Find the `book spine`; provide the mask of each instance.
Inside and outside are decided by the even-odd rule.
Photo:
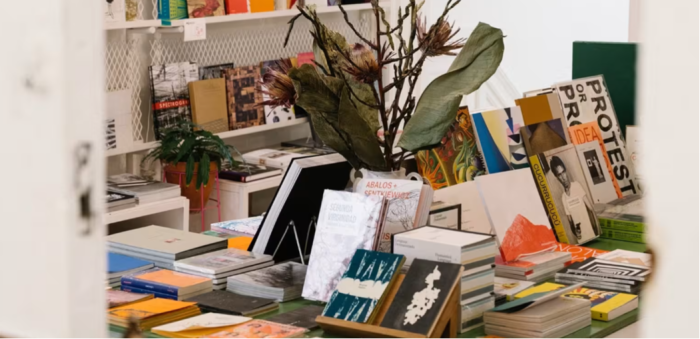
[[[618,240],[645,244],[644,233],[634,232],[630,232],[605,228],[603,228],[601,238],[604,238]]]
[[[531,168],[543,202],[544,206],[547,211],[550,221],[560,243],[571,244],[566,234],[566,231],[562,222],[558,211],[553,199],[543,170],[538,156],[533,154],[530,159]]]
[[[166,299],[178,300],[178,296],[170,294],[141,289],[128,286],[124,286],[122,285],[121,289],[123,291],[142,294],[150,294],[154,295],[154,297]]]
[[[124,276],[121,281],[122,288],[127,287],[135,288],[144,290],[149,291],[177,296],[179,295],[179,290],[177,287],[173,286],[156,283],[151,282],[132,277]]]
[[[608,313],[606,312],[595,311],[591,310],[591,316],[593,320],[608,321]]]
[[[606,217],[599,217],[599,221],[600,225],[603,229],[607,229],[624,231],[631,232],[644,233],[644,223],[632,221],[604,218]]]

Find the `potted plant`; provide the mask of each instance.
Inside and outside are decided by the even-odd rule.
[[[221,168],[223,162],[236,163],[231,155],[232,151],[238,152],[233,146],[225,144],[221,138],[207,131],[203,130],[189,121],[182,121],[177,125],[164,129],[158,146],[151,150],[143,160],[160,160],[164,168],[166,182],[180,184],[182,191],[182,195],[190,199],[190,209],[194,210],[202,208],[208,200],[214,185],[211,185],[212,179]]]
[[[344,36],[324,25],[312,6],[297,6],[300,13],[290,21],[289,33],[293,30],[294,21],[302,17],[311,23],[315,66],[285,67],[267,72],[262,80],[262,91],[271,98],[262,104],[274,106],[298,105],[308,112],[314,128],[324,143],[344,156],[355,169],[386,173],[399,170],[404,159],[419,150],[431,148],[439,144],[449,127],[455,121],[461,98],[476,90],[494,74],[502,59],[504,48],[502,31],[480,22],[468,39],[454,39],[458,31],[448,22],[447,15],[461,0],[447,0],[443,11],[435,23],[429,26],[421,19],[420,10],[424,1],[409,0],[406,5],[398,9],[398,21],[390,25],[386,15],[376,0],[371,0],[376,36],[363,36],[353,25],[343,7],[339,6],[347,24],[359,43],[349,44]],[[426,59],[443,55],[456,55],[448,71],[431,82],[418,99],[413,94]]]

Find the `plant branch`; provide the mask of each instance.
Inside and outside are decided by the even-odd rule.
[[[364,37],[355,27],[350,20],[347,13],[343,7],[343,6],[339,4],[338,6],[343,15],[344,19],[346,23],[357,37],[365,43],[370,47],[375,50],[379,50],[379,45],[373,43],[369,40]]]

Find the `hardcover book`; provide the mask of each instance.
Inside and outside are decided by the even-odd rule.
[[[528,167],[527,157],[520,133],[520,127],[525,126],[520,108],[517,106],[473,114],[472,117],[477,137],[479,149],[483,157],[486,169],[488,173],[492,174],[510,170]]]
[[[258,89],[259,85],[257,83],[260,76],[260,70],[259,66],[247,66],[245,67],[239,67],[224,70],[226,85],[228,106],[229,124],[229,130],[234,130],[253,126],[257,126],[265,124],[264,108],[254,106],[262,101],[262,94]]]
[[[564,119],[564,117],[560,101],[557,95],[550,91],[546,93],[538,93],[533,96],[527,96],[523,98],[515,100],[516,105],[521,109],[524,125],[532,125],[551,120]]]
[[[635,179],[635,170],[629,157],[614,108],[603,75],[577,79],[568,82],[556,83],[555,87],[563,106],[566,121],[569,126],[591,122],[597,122],[601,132],[614,174],[621,174],[615,177],[624,196],[641,193],[640,187]]]
[[[468,108],[464,106],[459,108],[455,121],[450,126],[445,136],[441,141],[440,145],[429,150],[418,151],[415,155],[419,174],[429,180],[431,187],[435,190],[469,181],[473,181],[476,176],[486,174],[482,157],[478,149],[471,118]]]
[[[106,291],[108,306],[108,308],[112,308],[126,305],[151,299],[153,298],[153,294],[141,294],[133,293],[117,290],[110,290],[112,289]]]
[[[266,105],[264,107],[266,124],[270,124],[294,120],[295,118],[293,109],[290,107],[281,106],[273,107]],[[272,60],[261,62],[261,79],[272,69],[279,71],[281,70],[280,62],[292,62],[288,59],[285,60]],[[271,99],[268,94],[262,93],[262,99],[266,101]]]
[[[454,263],[464,265],[465,270],[487,265],[491,268],[498,249],[494,236],[489,234],[469,232],[430,226],[425,226],[392,235],[392,253],[406,255],[405,265],[410,266],[414,259],[420,259]]]
[[[204,337],[207,338],[291,338],[302,337],[307,330],[304,328],[276,323],[268,321],[256,319],[234,327]]]
[[[214,313],[206,313],[190,318],[152,328],[151,332],[165,337],[178,338],[198,338],[228,329],[234,326],[251,320],[251,318],[239,316]]]
[[[175,126],[182,120],[191,121],[190,100],[188,83],[198,79],[198,69],[196,65],[188,62],[149,66],[153,115],[155,136],[159,140],[164,129]]]
[[[380,304],[390,286],[395,280],[406,258],[402,255],[358,249],[350,262],[346,271],[337,286],[323,312],[323,316],[361,323],[371,323],[379,309]]]
[[[226,100],[226,88],[224,79],[210,79],[190,82],[189,85],[193,122],[204,130],[214,133],[218,133],[228,131],[228,120]]]
[[[317,224],[314,240],[302,295],[306,299],[327,302],[331,296],[357,249],[372,250],[374,243],[384,199],[378,196],[367,196],[359,193],[325,190]]]
[[[556,232],[559,242],[570,244],[582,244],[598,237],[601,233],[590,192],[574,145],[568,145],[530,157],[530,161],[544,205],[547,206],[549,217]]]
[[[147,256],[151,256],[172,261],[187,258],[196,255],[227,247],[227,240],[199,234],[152,225],[132,230],[114,234],[107,237],[108,243],[110,250],[120,250],[128,252],[132,252],[140,258]]]
[[[240,162],[238,165],[232,166],[228,165],[221,169],[219,173],[219,178],[229,180],[246,183],[283,174],[282,173],[282,169]]]
[[[201,18],[215,16],[220,16],[225,15],[225,11],[224,0],[187,0],[189,18]]]
[[[482,233],[491,233],[491,225],[489,221],[487,212],[479,194],[478,187],[476,182],[465,182],[453,186],[445,187],[434,192],[433,203],[442,203],[446,205],[451,205],[460,204],[460,230]]]
[[[590,122],[569,127],[568,130],[573,144],[578,145],[594,141],[599,144],[602,155],[608,175],[611,179],[615,192],[617,198],[622,198],[623,196],[616,177],[614,174],[605,146],[604,141],[599,128],[597,122]]]
[[[505,261],[516,260],[523,256],[554,250],[556,246],[556,241],[546,213],[537,193],[535,183],[529,169],[521,169],[477,177],[476,181],[493,229],[500,243],[500,252]]]
[[[461,265],[417,259],[413,262],[396,294],[394,300],[382,322],[381,327],[390,328],[418,334],[428,335],[436,325],[444,305],[447,301],[455,285],[459,283],[461,272]]]
[[[311,330],[316,328],[319,326],[314,319],[322,314],[324,307],[316,305],[308,305],[289,312],[285,312],[265,319],[272,322],[304,328]]]
[[[222,313],[234,315],[252,316],[277,308],[278,304],[274,300],[262,298],[246,296],[226,291],[211,291],[211,292],[203,294],[187,299],[188,302],[194,302],[202,309],[211,312]]]
[[[192,271],[205,274],[214,275],[247,267],[267,262],[272,261],[272,256],[261,254],[256,254],[251,252],[230,248],[207,253],[185,259],[175,262],[175,269],[180,270]]]
[[[565,125],[561,119],[553,119],[531,125],[524,126],[520,128],[520,132],[528,156],[534,155],[560,147],[570,143],[568,134]]]
[[[204,80],[213,79],[224,78],[224,70],[229,69],[234,69],[234,63],[228,63],[224,64],[200,67],[199,70],[199,80]]]
[[[585,179],[591,193],[591,198],[593,204],[606,203],[618,199],[618,195],[614,183],[610,174],[604,166],[604,157],[605,153],[601,150],[600,145],[597,141],[592,141],[576,145],[575,148],[578,155]]]

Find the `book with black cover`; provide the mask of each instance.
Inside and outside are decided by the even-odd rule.
[[[324,306],[313,305],[309,305],[289,312],[282,313],[264,320],[283,324],[306,328],[310,330],[319,327],[315,320],[317,316],[321,315],[324,309]]]
[[[201,309],[213,312],[236,315],[245,315],[258,314],[262,311],[277,307],[277,303],[273,300],[255,297],[245,296],[226,291],[213,291],[208,293],[203,294],[187,299],[186,302],[196,302]]]
[[[380,326],[419,334],[428,335],[438,320],[443,304],[447,301],[454,286],[459,282],[461,265],[457,264],[430,261],[421,259],[415,259],[412,264],[399,288],[392,304],[389,308]]]
[[[240,182],[250,182],[282,174],[282,169],[278,168],[262,166],[255,164],[241,162],[234,166],[229,165],[224,167],[219,173],[219,178],[229,180]]]

